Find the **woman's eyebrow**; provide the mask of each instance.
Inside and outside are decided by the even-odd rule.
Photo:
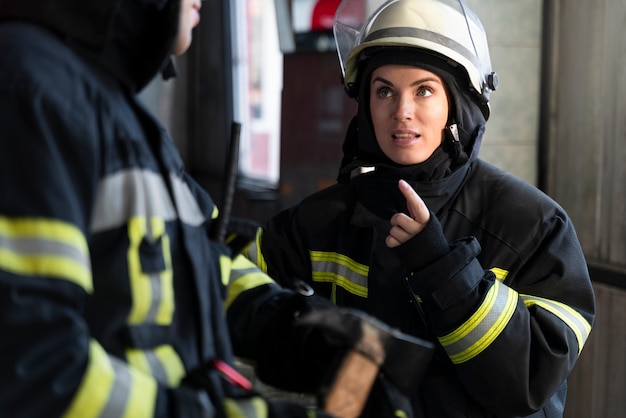
[[[437,78],[431,77],[427,77],[419,79],[411,83],[411,86],[413,86],[421,84],[425,82],[433,82],[440,83],[440,82]],[[387,85],[392,86],[394,86],[393,82],[390,81],[382,77],[378,76],[371,80],[373,85],[376,82],[380,82]]]

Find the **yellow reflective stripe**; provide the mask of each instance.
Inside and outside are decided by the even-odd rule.
[[[345,255],[334,252],[310,251],[310,257],[312,261],[317,262],[327,263],[331,265],[335,264],[347,267],[349,269],[355,273],[361,276],[366,276],[369,272],[369,267],[353,260]]]
[[[118,359],[109,356],[99,344],[93,340],[90,343],[89,362],[81,383],[77,392],[68,409],[63,416],[67,418],[148,418],[153,416],[157,393],[157,386],[155,381],[141,372],[132,369]]]
[[[150,308],[152,299],[152,290],[150,282],[147,276],[143,273],[140,258],[139,246],[146,233],[146,225],[145,218],[131,218],[128,223],[129,246],[127,255],[128,263],[128,269],[132,298],[132,307],[128,319],[129,324],[138,324],[143,322]]]
[[[161,362],[166,372],[168,378],[167,382],[169,386],[175,387],[179,385],[186,372],[184,365],[180,357],[171,345],[163,345],[155,348],[155,355]]]
[[[438,338],[440,342],[445,349],[453,363],[458,364],[468,361],[482,352],[497,338],[509,322],[516,308],[518,297],[517,292],[496,280],[478,310],[463,324],[453,332],[445,336]]]
[[[219,260],[222,284],[227,287],[230,280],[230,274],[233,262],[231,257],[224,255],[220,255]]]
[[[177,387],[185,373],[184,366],[180,357],[171,345],[162,345],[152,350],[148,350],[130,349],[126,351],[128,363],[134,368],[152,376],[158,381],[163,384],[172,387]]]
[[[233,261],[229,282],[226,300],[225,303],[226,310],[238,296],[247,290],[266,284],[275,283],[269,276],[261,271],[249,260],[242,255],[238,255]]]
[[[261,243],[263,231],[260,227],[257,231],[256,236],[254,241],[244,249],[244,255],[254,263],[258,266],[258,268],[267,273],[267,264],[262,254],[259,249],[261,248]]]
[[[325,272],[313,271],[312,276],[312,280],[315,282],[323,283],[321,282],[331,283],[334,285],[341,287],[352,294],[365,298],[367,298],[368,294],[368,288],[364,286],[353,283],[353,280],[333,272]]]
[[[90,341],[89,363],[78,390],[69,407],[63,416],[69,418],[83,418],[98,417],[106,404],[113,386],[115,378],[113,368],[109,361],[107,354],[100,345],[93,341]]]
[[[333,252],[310,251],[310,257],[312,265],[312,280],[316,282],[323,282],[332,283],[343,288],[353,294],[362,297],[368,297],[367,277],[369,272],[369,267],[359,263],[344,255]]]
[[[497,267],[494,267],[490,269],[494,274],[497,279],[502,281],[505,280],[508,275],[509,272],[508,271]]]
[[[172,267],[171,252],[169,237],[166,233],[165,228],[165,223],[163,219],[152,218],[152,227],[154,236],[161,237],[162,250],[165,266],[165,270],[157,274],[152,280],[157,281],[160,292],[160,297],[153,303],[157,303],[157,311],[154,323],[161,325],[168,325],[172,323],[174,311],[173,271]]]
[[[76,226],[61,221],[43,218],[12,218],[0,216],[0,268],[16,274],[65,279],[79,285],[89,293],[93,292],[93,286],[88,246],[83,234]]]
[[[128,270],[133,303],[128,320],[129,324],[152,323],[163,325],[170,325],[172,320],[174,311],[173,274],[171,264],[171,256],[169,238],[165,233],[165,224],[163,219],[151,218],[149,226],[144,218],[131,218],[128,224],[129,246],[127,254]],[[165,264],[165,270],[155,273],[147,274],[142,271],[139,247],[144,238],[155,240],[157,236],[161,238],[161,249]]]
[[[211,219],[217,219],[219,215],[219,210],[217,206],[215,205],[214,204],[211,216]]]
[[[580,313],[569,306],[560,302],[535,296],[527,295],[521,295],[524,302],[527,307],[536,305],[551,313],[563,321],[574,333],[578,341],[578,353],[580,353],[591,331],[591,326]]]
[[[235,399],[229,398],[225,398],[223,402],[225,412],[227,418],[268,418],[268,410],[267,403],[261,397],[252,397],[250,398]]]

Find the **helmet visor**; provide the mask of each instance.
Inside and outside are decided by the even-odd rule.
[[[347,83],[355,80],[357,54],[367,45],[378,46],[405,46],[416,47],[434,51],[462,65],[468,74],[476,90],[481,94],[485,93],[485,78],[491,71],[491,65],[485,32],[480,20],[470,8],[461,0],[343,0],[336,11],[334,23],[334,33],[342,74]],[[401,13],[410,9],[411,13]]]

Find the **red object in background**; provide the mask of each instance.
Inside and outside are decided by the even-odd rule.
[[[334,16],[337,9],[341,1],[342,0],[318,0],[314,7],[312,15],[311,28],[312,31],[323,30],[330,30],[333,28]]]

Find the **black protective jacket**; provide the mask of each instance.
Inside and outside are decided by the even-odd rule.
[[[380,59],[363,62],[357,114],[347,130],[337,184],[304,199],[300,204],[275,216],[257,235],[256,243],[247,251],[250,259],[287,287],[297,279],[307,281],[317,293],[339,305],[358,308],[407,333],[432,340],[438,348],[421,384],[409,394],[416,417],[440,418],[515,417],[562,417],[566,392],[566,380],[590,332],[595,316],[595,300],[585,260],[571,220],[559,205],[535,187],[477,158],[486,124],[485,108],[467,88],[467,80],[445,61],[404,49],[389,48],[379,51]],[[394,164],[378,146],[369,110],[369,79],[376,67],[401,58],[409,65],[420,66],[440,76],[446,85],[450,110],[442,144],[425,162],[406,166]],[[407,180],[431,210],[431,219],[420,233],[391,251],[384,242],[390,231],[390,218],[397,212],[407,212],[406,200],[398,188],[399,179]],[[363,417],[377,417],[373,395]]]
[[[388,220],[394,211],[406,211],[401,195],[388,192],[396,187],[397,178],[371,173],[356,178],[349,184],[338,184],[308,197],[296,207],[277,215],[257,237],[257,244],[249,249],[249,257],[286,285],[296,278],[305,280],[319,293],[339,305],[359,308],[408,333],[438,341],[439,351],[413,401],[423,405],[423,415],[429,417],[560,417],[564,407],[566,379],[582,349],[594,319],[595,305],[587,269],[573,226],[562,208],[536,188],[478,159],[444,182],[459,181],[462,185],[456,194],[435,210],[438,216],[423,231],[393,254],[384,242],[390,227]],[[414,183],[415,188],[428,204],[430,194],[437,194],[443,183],[422,187]],[[441,227],[446,241],[441,252],[432,244],[433,230]],[[384,198],[384,213],[375,213]],[[420,301],[418,309],[411,293]]]

